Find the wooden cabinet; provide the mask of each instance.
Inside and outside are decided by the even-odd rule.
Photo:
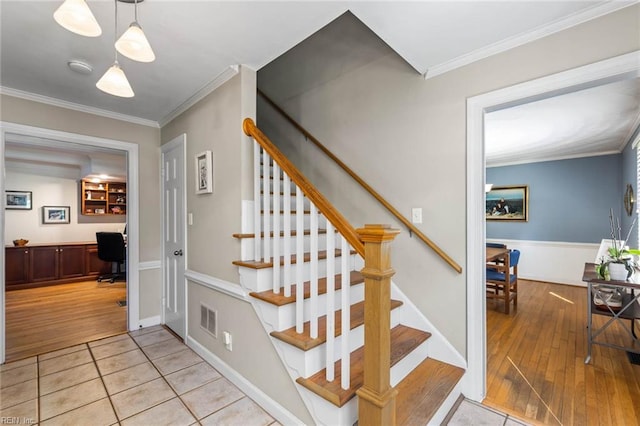
[[[8,288],[13,285],[25,284],[29,282],[29,267],[30,249],[23,247],[8,247],[5,251],[5,269],[6,273],[5,278],[5,284]]]
[[[120,182],[116,182],[94,183],[89,181],[81,180],[81,214],[86,215],[121,215],[126,214],[126,183]]]
[[[100,260],[97,255],[97,243],[69,243],[54,245],[37,245],[26,247],[5,247],[5,281],[7,290],[58,284],[77,281],[90,280],[101,274],[111,272],[112,263]]]
[[[45,246],[43,247],[32,247],[30,250],[30,281],[35,283],[43,281],[50,281],[58,279],[58,246]]]

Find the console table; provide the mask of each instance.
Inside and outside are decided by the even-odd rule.
[[[640,306],[638,302],[640,298],[640,277],[634,275],[629,281],[606,281],[598,277],[594,263],[585,263],[585,267],[582,280],[587,283],[587,324],[588,342],[587,355],[584,363],[590,363],[593,344],[624,350],[631,353],[640,354],[640,339],[636,338],[635,327],[635,320],[640,318]],[[592,298],[598,291],[598,285],[605,285],[609,287],[621,289],[623,295],[621,308],[613,308],[605,302],[605,309],[598,309]],[[603,338],[598,339],[610,326],[617,322],[628,332],[635,347],[623,346],[606,342]],[[592,315],[600,315],[610,317],[601,328],[593,328]],[[624,320],[629,320],[630,324]]]

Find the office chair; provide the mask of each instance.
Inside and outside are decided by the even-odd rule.
[[[118,232],[97,232],[96,237],[98,249],[98,258],[103,261],[116,263],[116,272],[110,274],[100,275],[97,279],[98,282],[108,279],[111,283],[118,279],[126,279],[126,273],[121,270],[121,264],[125,262],[126,256],[126,248],[122,234]]]

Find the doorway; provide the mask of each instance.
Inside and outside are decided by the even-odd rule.
[[[467,326],[468,370],[470,378],[469,398],[481,402],[486,394],[486,364],[487,360],[486,331],[486,303],[484,287],[476,283],[485,281],[484,253],[485,249],[485,189],[486,177],[485,173],[484,120],[485,113],[547,97],[637,76],[639,70],[638,51],[624,55],[485,94],[467,99],[467,278],[467,287],[468,309]]]
[[[0,193],[4,194],[5,189],[5,148],[7,139],[20,137],[53,141],[60,146],[84,146],[90,148],[111,149],[125,152],[127,156],[128,201],[127,210],[128,255],[127,299],[128,303],[127,312],[127,328],[131,330],[137,327],[139,320],[139,241],[138,237],[139,221],[138,188],[138,144],[58,131],[12,123],[0,122],[0,176],[4,176],[0,181]],[[3,272],[0,277],[0,363],[4,363],[6,358],[6,316],[5,277]],[[5,210],[0,208],[0,240],[5,241]],[[5,253],[3,249],[0,253],[0,264],[4,273],[5,259]]]

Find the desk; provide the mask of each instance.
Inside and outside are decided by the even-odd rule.
[[[587,355],[585,359],[585,364],[590,362],[593,344],[620,349],[633,353],[640,354],[640,348],[624,346],[608,343],[602,340],[596,339],[615,322],[619,321],[622,326],[629,334],[633,345],[640,342],[635,333],[635,319],[640,319],[640,305],[637,304],[640,299],[640,291],[634,294],[634,290],[640,290],[640,278],[636,274],[628,281],[606,281],[598,277],[596,272],[594,263],[585,263],[584,271],[582,280],[587,283],[587,322],[588,342]],[[606,310],[597,309],[593,301],[593,295],[598,291],[597,286],[600,284],[621,289],[623,292],[622,307],[617,310],[612,309],[605,301]],[[593,329],[592,316],[596,314],[610,317],[608,321],[601,327],[597,329]],[[627,319],[631,321],[631,327],[623,321]]]
[[[501,285],[489,282],[489,281],[485,284],[487,289],[486,298],[503,299],[505,303],[505,313],[510,314],[510,303],[513,298],[515,300],[516,295],[511,293],[510,260],[510,250],[506,248],[486,247],[486,262],[488,267],[498,267],[505,275],[505,284]],[[503,261],[499,264],[489,262],[495,262],[498,261]],[[500,290],[504,291],[503,295],[500,294]],[[495,292],[489,292],[490,289]]]

